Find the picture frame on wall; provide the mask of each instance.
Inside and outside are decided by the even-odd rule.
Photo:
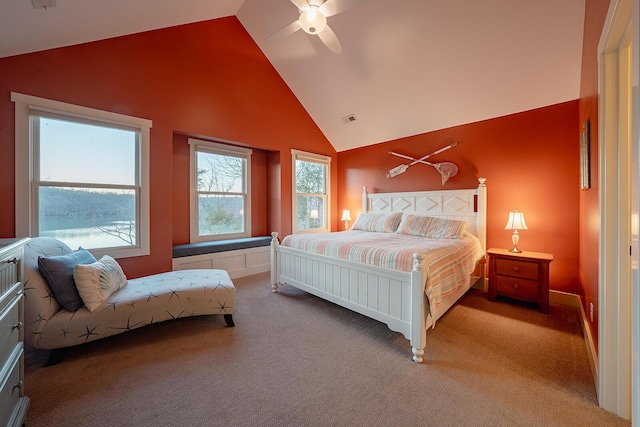
[[[580,180],[581,190],[587,190],[591,187],[590,182],[590,121],[588,119],[584,121],[580,137]]]

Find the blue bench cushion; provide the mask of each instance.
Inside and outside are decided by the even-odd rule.
[[[260,237],[255,237],[235,239],[187,244],[173,246],[173,258],[177,258],[198,255],[244,249],[269,246],[272,239],[270,236],[258,236]]]

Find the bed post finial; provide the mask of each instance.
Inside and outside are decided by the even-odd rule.
[[[272,292],[277,292],[278,285],[277,278],[277,248],[279,245],[278,236],[278,232],[272,232],[271,234],[272,238],[270,246],[271,260],[271,276]]]
[[[364,213],[369,211],[368,202],[368,198],[367,187],[365,186],[363,186],[362,199],[362,212]]]
[[[482,244],[483,250],[487,251],[486,243],[486,239],[487,231],[486,227],[487,221],[487,193],[486,178],[482,177],[478,178],[479,184],[477,194],[477,207],[478,225],[477,236]]]

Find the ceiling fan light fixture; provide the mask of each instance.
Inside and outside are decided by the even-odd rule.
[[[310,6],[308,10],[304,11],[300,16],[299,21],[301,27],[306,33],[311,34],[317,34],[323,30],[324,30],[327,25],[327,18],[319,11],[317,6]]]

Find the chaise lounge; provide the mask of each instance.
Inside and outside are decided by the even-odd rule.
[[[78,298],[77,288],[73,288],[73,277],[69,278],[69,272],[74,270],[73,259],[82,260],[84,250],[73,251],[64,243],[53,238],[37,237],[30,240],[25,247],[23,280],[25,299],[25,343],[37,349],[60,349],[96,340],[151,324],[178,318],[203,315],[222,314],[228,326],[234,326],[232,315],[234,311],[235,288],[226,271],[207,269],[174,271],[128,280],[120,273],[121,283],[117,284],[114,292],[89,303],[85,289],[84,298],[88,303],[73,301],[73,293]],[[102,262],[85,261],[77,262],[83,268],[75,268],[76,274],[81,270],[90,275],[94,269],[106,268]],[[61,276],[60,268],[50,267],[49,261],[72,263]],[[102,275],[99,286],[96,278],[96,288],[104,287]],[[113,270],[121,270],[112,258]],[[54,285],[55,293],[50,284]]]

